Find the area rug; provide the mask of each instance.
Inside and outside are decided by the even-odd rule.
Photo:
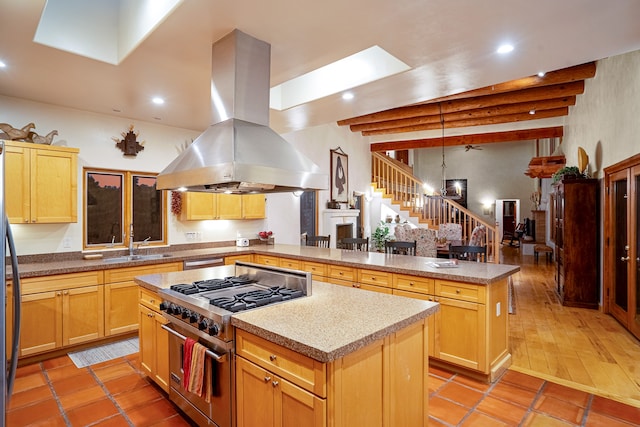
[[[139,342],[137,337],[133,338],[104,345],[72,353],[67,354],[78,368],[83,368],[92,365],[139,352]]]
[[[513,278],[509,277],[508,282],[508,313],[511,314],[515,314],[516,312],[516,297],[512,279]]]

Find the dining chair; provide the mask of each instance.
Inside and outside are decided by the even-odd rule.
[[[330,235],[325,236],[317,235],[315,236],[306,236],[305,243],[306,246],[314,246],[318,247],[329,248],[330,246]]]
[[[478,246],[460,245],[456,246],[452,245],[449,248],[449,258],[469,261],[482,262],[487,262],[486,246]]]
[[[387,241],[385,244],[385,254],[398,254],[415,256],[417,243],[416,241]]]
[[[368,237],[366,238],[344,238],[341,240],[342,248],[344,249],[364,251],[368,251],[369,239]]]

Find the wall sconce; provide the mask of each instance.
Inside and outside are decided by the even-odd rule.
[[[483,214],[486,215],[492,215],[493,213],[493,208],[492,210],[493,204],[494,203],[488,202],[484,202],[483,205]]]

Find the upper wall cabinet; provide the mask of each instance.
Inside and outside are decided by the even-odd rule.
[[[187,192],[183,194],[183,199],[182,220],[205,220],[224,219],[228,220],[247,219],[262,219],[266,217],[266,211],[265,196],[261,194],[239,195],[211,193]]]
[[[6,186],[5,193],[7,215],[11,223],[70,223],[77,222],[77,157],[79,150],[72,148],[11,141],[6,141],[6,176],[12,177],[11,185]]]

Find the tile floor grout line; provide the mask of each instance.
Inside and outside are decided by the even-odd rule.
[[[42,374],[44,375],[48,385],[52,393],[54,399],[61,415],[67,427],[72,427],[65,410],[61,403],[53,385],[52,381],[50,379],[46,369],[43,362],[39,362]]]
[[[135,427],[134,423],[130,420],[123,408],[120,407],[120,406],[102,381],[96,374],[90,366],[85,367],[98,383],[105,393],[107,397],[114,405],[118,411],[124,418],[130,427]],[[103,421],[99,420],[95,422]],[[112,417],[108,417],[107,419]]]

